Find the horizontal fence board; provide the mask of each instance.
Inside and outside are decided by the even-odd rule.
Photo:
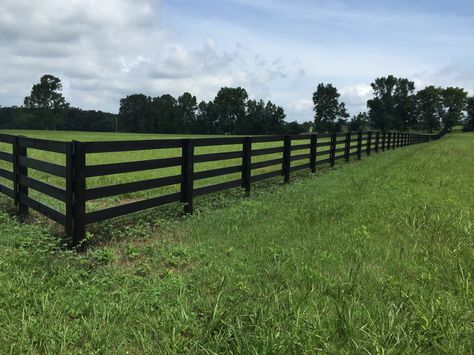
[[[145,140],[123,141],[113,141],[91,142],[83,142],[85,153],[95,153],[118,152],[130,151],[145,150],[159,149],[170,148],[178,148],[182,147],[183,141],[182,139],[157,139],[153,140]]]
[[[15,138],[14,137],[16,136],[4,134],[0,134],[0,142],[7,143],[13,143]]]
[[[65,154],[67,149],[67,142],[49,140],[29,138],[25,137],[18,137],[18,141],[19,145],[25,147],[39,150]]]
[[[222,137],[220,138],[196,138],[192,139],[193,143],[193,146],[197,147],[200,146],[209,146],[224,145],[243,144],[245,137]]]
[[[237,165],[239,166],[235,166],[220,168],[209,170],[204,171],[194,172],[193,176],[193,180],[199,180],[203,179],[208,178],[225,175],[233,173],[241,172],[242,170],[242,165]]]
[[[317,134],[317,137],[320,138],[328,138],[332,137],[332,134],[330,133],[326,133],[322,134]]]
[[[236,187],[240,187],[242,183],[242,179],[236,179],[238,180],[234,180],[226,182],[194,189],[193,194],[194,197],[205,195],[211,193],[220,191]]]
[[[56,164],[43,161],[36,159],[31,158],[22,156],[19,156],[19,165],[30,168],[50,174],[56,176],[66,178],[66,167]]]
[[[328,163],[332,160],[328,158],[329,159],[318,160],[316,161],[316,165],[320,165]]]
[[[252,170],[262,168],[271,166],[284,163],[283,162],[283,158],[279,158],[275,159],[269,160],[259,162],[251,163],[251,168]]]
[[[171,185],[178,184],[182,182],[182,175],[173,175],[175,176],[170,176],[147,180],[138,181],[107,186],[88,189],[85,194],[85,200],[88,201],[113,196],[147,190]]]
[[[85,166],[85,177],[91,177],[100,176],[116,174],[133,172],[178,166],[182,164],[182,157],[175,157],[171,158],[165,158],[150,160],[127,162],[95,165]]]
[[[199,163],[213,161],[217,161],[233,159],[242,158],[244,152],[240,151],[233,151],[231,152],[227,152],[213,153],[197,155],[194,156],[194,161],[195,163]]]
[[[344,152],[346,148],[344,146],[343,148],[339,148],[334,150],[335,153]]]
[[[290,139],[293,140],[310,140],[312,134],[299,134],[295,135],[289,135]]]
[[[343,155],[338,155],[340,156],[336,156],[335,155],[334,160],[344,159],[346,157]]]
[[[54,221],[64,226],[66,222],[66,216],[60,212],[33,199],[25,195],[21,194],[19,196],[19,202],[33,209]]]
[[[293,166],[290,167],[290,171],[292,172],[306,169],[309,169],[309,163],[305,163],[305,164]]]
[[[174,202],[180,201],[181,194],[180,192],[161,196],[154,198],[130,203],[101,210],[87,213],[85,219],[86,224],[90,224],[121,216],[134,213],[155,207]]]
[[[13,155],[9,153],[4,152],[0,152],[0,160],[1,160],[12,163],[13,161]]]
[[[358,154],[357,150],[356,152],[353,152],[349,154],[349,156],[353,156]]]
[[[291,148],[292,151],[305,149],[309,149],[311,148],[311,144],[302,144],[298,145],[293,145]]]
[[[27,176],[20,175],[19,182],[22,185],[33,189],[49,196],[63,202],[66,202],[66,191],[59,188]]]
[[[2,193],[9,197],[13,199],[15,195],[14,191],[11,189],[5,186],[0,184],[0,193]]]
[[[325,151],[317,151],[316,153],[316,157],[324,155],[330,154],[331,150],[327,150]]]
[[[259,143],[272,142],[283,141],[283,140],[285,136],[283,135],[277,135],[273,136],[256,136],[252,137],[252,143]]]
[[[331,142],[329,141],[327,142],[321,142],[316,144],[316,147],[323,147],[330,146],[331,144]]]
[[[256,175],[251,177],[251,181],[254,182],[255,182],[271,178],[278,177],[282,176],[282,171],[280,170],[276,170],[278,171],[273,171],[260,174]]]
[[[305,159],[309,159],[310,158],[310,154],[308,153],[306,154],[304,154],[294,155],[290,157],[290,161],[296,161]]]
[[[11,172],[7,170],[0,168],[0,177],[4,178],[8,180],[12,181],[14,180],[14,176],[13,172]]]
[[[284,148],[283,146],[281,147],[276,147],[270,148],[258,149],[252,150],[252,156],[258,156],[262,155],[273,154],[283,152]]]

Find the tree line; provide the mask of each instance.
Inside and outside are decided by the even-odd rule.
[[[377,78],[371,85],[373,92],[373,98],[367,101],[368,112],[362,112],[352,117],[350,121],[344,103],[339,101],[340,95],[335,87],[331,84],[319,84],[313,95],[314,111],[314,122],[316,130],[325,132],[341,130],[342,126],[347,126],[349,130],[362,130],[366,129],[407,131],[412,130],[422,130],[430,132],[443,128],[450,129],[457,124],[464,124],[464,130],[474,130],[474,97],[469,97],[467,92],[463,88],[453,87],[444,88],[432,86],[428,86],[416,92],[414,82],[404,78],[398,78],[390,76]]]
[[[307,129],[302,125],[296,122],[286,123],[284,109],[268,101],[249,99],[246,90],[240,87],[236,88],[222,87],[212,101],[202,101],[198,103],[196,97],[187,92],[176,98],[168,94],[156,97],[151,97],[141,94],[130,95],[120,100],[120,108],[118,116],[119,130],[130,132],[181,133],[194,134],[260,134],[299,133]]]
[[[416,92],[414,82],[404,78],[397,78],[391,75],[375,79],[371,85],[374,97],[367,101],[367,112],[361,112],[350,119],[344,102],[340,100],[340,93],[332,84],[319,83],[313,95],[314,120],[303,123],[285,121],[286,115],[283,108],[269,101],[249,99],[247,91],[240,87],[235,88],[225,87],[221,88],[213,100],[198,102],[196,97],[187,91],[176,98],[169,94],[153,97],[142,94],[132,94],[121,99],[119,113],[115,114],[71,107],[62,94],[62,85],[60,79],[51,75],[44,75],[37,84],[33,85],[30,95],[25,97],[23,107],[0,107],[0,128],[37,129],[158,133],[197,134],[295,134],[314,131],[327,132],[350,130],[354,131],[367,129],[408,131],[409,130],[422,130],[430,132],[444,128],[449,129],[455,125],[464,123],[464,130],[474,131],[474,97],[470,97],[464,89],[456,87],[445,88],[428,86]]]

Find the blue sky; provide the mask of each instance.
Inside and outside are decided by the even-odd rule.
[[[474,70],[471,62],[474,57],[474,1],[344,1],[218,0],[198,1],[171,0],[157,1],[108,0],[47,0],[35,3],[25,0],[1,0],[0,9],[0,105],[20,105],[34,83],[45,73],[57,75],[63,80],[65,97],[75,106],[117,112],[120,98],[128,94],[139,92],[154,96],[169,93],[176,95],[188,90],[204,101],[212,99],[221,86],[244,86],[252,98],[270,100],[286,109],[287,120],[311,120],[311,95],[318,82],[330,82],[337,86],[352,115],[365,109],[365,102],[371,95],[370,84],[375,77],[391,74],[414,79],[418,89],[430,84],[445,86],[462,86],[474,94]]]

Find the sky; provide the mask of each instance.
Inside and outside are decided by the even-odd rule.
[[[212,100],[221,87],[245,87],[250,98],[268,100],[285,108],[288,121],[307,121],[312,119],[312,94],[319,82],[331,83],[337,87],[351,115],[366,110],[366,102],[372,95],[370,84],[376,77],[391,75],[412,79],[418,90],[428,85],[463,87],[474,95],[474,0],[392,0],[294,0],[202,0],[198,1],[172,0],[153,1],[139,0],[0,0],[0,106],[20,105],[43,74],[53,74],[62,80],[64,97],[72,106],[118,113],[120,98],[136,93],[142,93],[153,97],[169,93],[177,97],[187,90],[197,96],[198,100]]]

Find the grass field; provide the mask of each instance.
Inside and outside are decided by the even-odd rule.
[[[206,136],[199,136],[117,133],[72,132],[60,131],[0,130],[1,133],[22,135],[35,138],[65,141],[76,140],[80,141],[129,140],[152,139],[174,139]],[[87,164],[91,165],[163,158],[181,156],[181,149],[162,149],[154,150],[113,153],[87,154]],[[91,188],[149,179],[180,174],[180,167],[173,167],[145,171],[89,178],[87,180],[87,187]],[[179,191],[180,185],[174,185],[91,201],[87,203],[87,210],[91,211],[115,205],[125,200],[129,201],[144,199]],[[241,165],[241,158],[222,161],[199,163],[195,164],[195,172],[230,166]],[[31,157],[46,161],[64,165],[65,161],[64,155],[48,152],[29,149],[28,153]],[[65,185],[64,179],[30,169],[29,175],[39,180],[64,189]],[[200,154],[230,151],[242,151],[242,145],[229,145],[227,146],[195,147],[195,154]],[[195,188],[240,178],[240,172],[223,176],[204,179],[195,182]],[[31,194],[34,198],[64,212],[64,204],[47,196],[30,189]],[[281,158],[283,153],[278,153],[253,157],[253,162]],[[257,149],[282,146],[282,142],[254,143],[252,149]],[[281,169],[281,165],[253,170],[254,175],[270,171]],[[0,168],[12,171],[12,164],[0,161]],[[0,151],[11,152],[11,145],[0,143]],[[0,183],[10,187],[12,183],[0,177]],[[298,140],[297,144],[309,144],[309,140]],[[296,151],[292,154],[302,154],[306,151]],[[322,156],[317,159],[324,159],[329,156]],[[338,148],[344,147],[342,143]]]
[[[387,152],[276,188],[256,189],[249,198],[236,198],[229,194],[217,201],[204,201],[195,215],[178,219],[146,214],[134,218],[133,223],[120,225],[104,223],[101,232],[109,237],[84,254],[61,250],[48,224],[22,224],[0,211],[0,353],[312,353],[318,351],[334,353],[471,353],[474,348],[474,303],[472,278],[474,273],[474,134],[455,133],[435,142]]]

